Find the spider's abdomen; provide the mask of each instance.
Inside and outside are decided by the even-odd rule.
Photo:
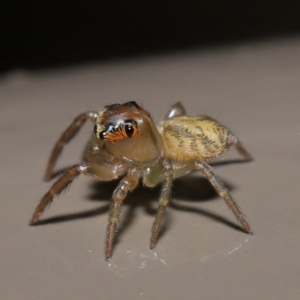
[[[195,160],[206,161],[217,157],[231,145],[235,143],[234,138],[228,129],[221,125],[213,119],[206,117],[199,117],[177,116],[163,121],[161,135],[162,135],[165,147],[165,157],[178,161],[191,161]]]

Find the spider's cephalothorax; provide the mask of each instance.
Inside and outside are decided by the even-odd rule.
[[[216,158],[231,146],[234,145],[246,161],[252,159],[249,153],[229,130],[210,117],[195,117],[187,116],[183,107],[180,103],[175,103],[162,121],[156,127],[149,113],[135,102],[131,101],[121,104],[107,105],[101,113],[93,112],[81,113],[65,131],[54,147],[46,171],[45,180],[50,180],[53,174],[53,168],[65,144],[75,135],[88,118],[94,125],[94,132],[85,149],[81,162],[68,169],[53,185],[41,200],[32,217],[31,224],[36,224],[44,210],[52,201],[55,196],[59,194],[80,174],[91,175],[99,180],[108,181],[122,177],[119,184],[113,194],[110,210],[106,238],[106,259],[110,259],[112,255],[115,234],[121,213],[121,206],[127,194],[135,188],[141,178],[145,186],[153,187],[162,182],[162,186],[157,213],[152,229],[150,247],[155,247],[165,211],[170,200],[171,190],[173,179],[187,174],[193,170],[199,170],[210,182],[232,211],[245,232],[251,233],[250,227],[241,211],[219,178],[215,176],[207,162]]]
[[[94,128],[95,134],[99,139],[103,141],[103,148],[109,153],[117,157],[121,157],[125,160],[134,163],[144,163],[155,160],[163,155],[163,142],[161,137],[151,118],[150,114],[134,102],[133,101],[122,104],[116,104],[108,106],[97,116]]]

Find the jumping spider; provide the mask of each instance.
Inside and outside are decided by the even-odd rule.
[[[156,127],[149,113],[135,102],[131,101],[123,104],[108,105],[99,113],[92,111],[80,114],[64,132],[54,147],[49,160],[44,179],[51,180],[54,166],[65,144],[72,139],[88,118],[94,125],[94,132],[86,146],[81,162],[68,169],[52,186],[44,196],[35,210],[30,225],[36,224],[46,207],[50,205],[54,197],[62,192],[79,174],[90,175],[102,181],[109,181],[121,177],[119,184],[113,193],[109,214],[106,241],[105,255],[108,261],[112,255],[115,235],[120,217],[122,204],[129,191],[133,191],[137,186],[141,177],[144,186],[153,187],[162,183],[157,214],[152,229],[150,246],[152,250],[156,245],[163,217],[170,199],[172,183],[174,179],[185,175],[194,170],[200,170],[226,203],[235,216],[245,232],[251,234],[251,230],[241,211],[219,178],[215,176],[207,162],[218,157],[233,144],[245,160],[252,160],[251,156],[233,134],[226,128],[210,117],[202,116],[191,117],[186,115],[184,107],[179,103],[174,104],[163,120]]]

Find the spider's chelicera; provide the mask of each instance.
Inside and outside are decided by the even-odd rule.
[[[31,220],[31,224],[37,223],[45,208],[49,206],[55,196],[59,194],[80,174],[91,175],[102,181],[109,181],[121,177],[120,182],[113,194],[110,208],[106,238],[106,259],[110,259],[112,255],[115,235],[120,217],[122,204],[128,193],[136,188],[140,180],[148,187],[153,187],[161,183],[162,187],[156,217],[152,229],[150,247],[154,248],[157,242],[159,232],[165,211],[170,199],[172,183],[174,179],[185,175],[194,170],[200,170],[223,199],[233,213],[245,232],[251,233],[251,229],[243,214],[231,196],[228,190],[214,173],[207,162],[216,158],[233,144],[245,160],[252,160],[251,156],[233,134],[226,128],[210,117],[204,116],[187,116],[181,103],[176,103],[156,127],[149,113],[133,101],[122,104],[116,104],[105,106],[104,110],[98,113],[93,111],[80,114],[66,130],[56,144],[50,157],[45,175],[45,180],[51,180],[54,166],[65,144],[73,138],[88,118],[94,125],[94,131],[85,149],[81,162],[68,169],[52,186],[44,196],[35,210]]]

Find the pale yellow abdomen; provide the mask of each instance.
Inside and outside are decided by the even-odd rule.
[[[229,130],[210,118],[206,117],[198,117],[178,116],[166,120],[161,123],[162,135],[165,147],[165,157],[178,161],[189,161],[193,160],[200,161],[206,161],[215,158],[227,149],[232,143],[232,136]]]

